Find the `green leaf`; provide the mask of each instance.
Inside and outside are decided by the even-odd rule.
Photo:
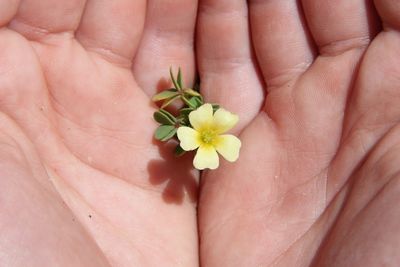
[[[180,88],[181,89],[185,88],[183,86],[182,75],[181,68],[179,68],[177,78],[177,83]]]
[[[153,115],[154,119],[159,123],[165,125],[175,125],[176,119],[171,119],[171,117],[162,112],[158,111],[155,111]]]
[[[212,104],[213,109],[213,113],[215,113],[220,107],[220,105],[216,104]]]
[[[162,109],[166,107],[176,100],[180,98],[181,96],[179,95],[177,95],[173,97],[169,99],[168,99],[165,101],[163,103],[161,107]]]
[[[195,109],[197,108],[195,104],[193,103],[188,99],[184,96],[182,96],[182,99],[185,104],[189,106],[189,108]]]
[[[174,151],[175,156],[179,157],[186,153],[186,151],[182,149],[180,145],[177,145],[175,149],[175,153]]]
[[[196,96],[195,96],[191,98],[190,97],[189,101],[192,105],[193,106],[196,108],[201,107],[199,106],[203,105],[203,102],[201,98]]]
[[[174,115],[173,115],[167,111],[163,109],[159,109],[159,113],[160,112],[169,117],[172,121],[176,122],[177,119],[176,119]]]
[[[153,96],[152,100],[155,102],[167,99],[174,97],[179,94],[176,89],[167,89],[169,90],[165,90]]]
[[[190,112],[191,112],[195,109],[191,108],[183,108],[179,110],[180,114],[186,116],[190,114]]]
[[[190,95],[192,96],[196,96],[201,97],[201,94],[194,90],[190,88],[188,88],[184,90],[185,93]]]
[[[166,141],[170,139],[175,136],[176,132],[177,132],[177,128],[174,127],[176,126],[166,125],[162,125],[158,127],[155,133],[155,139],[162,141]]]
[[[176,90],[180,91],[181,88],[180,88],[175,79],[172,69],[172,67],[170,67],[170,75],[171,81],[172,81],[174,85]]]

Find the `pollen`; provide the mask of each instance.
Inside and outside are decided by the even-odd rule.
[[[201,141],[206,144],[212,144],[216,138],[217,137],[217,133],[215,131],[207,129],[208,130],[203,130],[200,135]]]

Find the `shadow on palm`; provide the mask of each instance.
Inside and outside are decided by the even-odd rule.
[[[168,203],[181,204],[187,194],[191,202],[197,202],[197,173],[193,168],[192,163],[193,157],[189,154],[185,154],[184,156],[177,158],[173,153],[176,144],[171,143],[164,144],[160,144],[159,141],[155,141],[158,146],[161,159],[155,160],[150,160],[148,165],[149,179],[151,184],[155,185],[166,184],[165,189],[163,189],[162,198]]]

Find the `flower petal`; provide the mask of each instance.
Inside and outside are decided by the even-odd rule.
[[[211,169],[215,169],[218,168],[219,164],[219,160],[218,155],[214,147],[210,145],[205,145],[207,146],[200,146],[197,152],[193,162],[195,168],[199,170],[202,170],[207,168]]]
[[[211,125],[213,121],[213,109],[211,104],[205,104],[201,106],[197,109],[198,110],[192,111],[189,115],[189,120],[191,124],[195,130],[200,130]]]
[[[241,145],[241,141],[235,136],[231,135],[220,135],[217,141],[214,145],[216,149],[227,161],[232,162],[236,161],[238,159]]]
[[[180,146],[186,151],[190,151],[195,149],[199,147],[200,143],[199,142],[199,133],[193,129],[189,127],[184,127],[184,126],[178,128],[177,133],[178,138],[180,141]]]
[[[222,108],[220,108],[215,112],[214,117],[213,126],[216,131],[221,134],[229,130],[234,127],[237,123],[239,119],[238,115],[232,113]]]

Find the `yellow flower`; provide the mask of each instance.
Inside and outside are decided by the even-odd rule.
[[[195,168],[201,170],[206,168],[215,169],[219,167],[219,158],[217,152],[223,156],[228,161],[233,162],[237,160],[239,156],[239,152],[241,145],[241,141],[236,137],[232,135],[221,135],[232,128],[238,121],[239,117],[221,108],[219,109],[213,115],[213,109],[211,104],[204,104],[196,110],[191,112],[189,115],[190,122],[193,128],[183,126],[178,128],[177,135],[180,142],[180,146],[186,151],[194,150],[198,148],[193,163]]]

